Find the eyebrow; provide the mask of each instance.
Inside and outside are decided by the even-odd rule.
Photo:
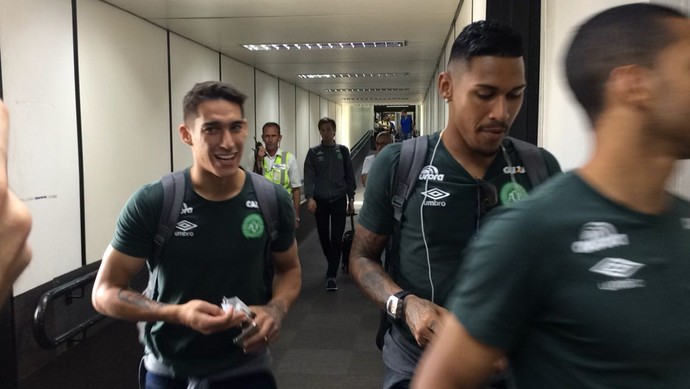
[[[492,85],[482,84],[477,84],[474,86],[481,88],[489,89],[493,91],[495,91],[499,89],[498,87]],[[510,90],[511,92],[523,89],[525,89],[527,85],[526,84],[522,84],[520,85],[515,87]]]
[[[214,126],[223,125],[224,123],[223,121],[217,120],[210,120],[212,121],[203,122],[202,127]],[[243,124],[245,123],[245,119],[242,119],[238,120],[234,120],[226,123],[230,126],[231,127],[238,124]]]

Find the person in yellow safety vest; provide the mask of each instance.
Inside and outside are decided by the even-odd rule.
[[[282,139],[280,124],[273,122],[267,122],[262,128],[262,139],[265,145],[265,152],[259,152],[257,158],[260,158],[259,165],[262,166],[262,173],[267,179],[280,185],[286,189],[292,195],[295,212],[295,228],[299,228],[300,221],[299,212],[301,196],[301,179],[296,158],[292,153],[285,151],[280,148],[280,143]]]

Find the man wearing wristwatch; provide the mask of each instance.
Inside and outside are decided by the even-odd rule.
[[[336,279],[342,253],[342,239],[345,228],[346,216],[354,213],[354,197],[356,186],[353,168],[348,147],[335,143],[336,124],[333,119],[325,117],[318,121],[318,127],[322,140],[320,145],[310,148],[307,154],[304,165],[304,189],[308,210],[315,214],[318,234],[322,249],[328,264],[326,275],[326,291],[336,291],[338,287]]]

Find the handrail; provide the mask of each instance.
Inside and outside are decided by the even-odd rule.
[[[352,148],[351,153],[352,154],[357,154],[363,146],[369,142],[371,136],[373,131],[369,130],[365,132],[365,133],[355,144]]]
[[[85,335],[87,329],[105,317],[99,314],[95,315],[66,332],[53,338],[49,338],[45,330],[45,323],[44,319],[47,309],[48,304],[53,300],[61,296],[65,296],[66,304],[70,304],[73,298],[72,291],[80,287],[82,291],[82,295],[77,297],[83,297],[83,285],[95,280],[98,270],[96,270],[62,285],[56,287],[43,294],[40,298],[34,313],[33,328],[34,338],[41,347],[48,349],[53,349],[65,342],[71,342],[79,334]]]

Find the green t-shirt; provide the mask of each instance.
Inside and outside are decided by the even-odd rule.
[[[221,201],[208,201],[194,192],[187,169],[185,173],[186,189],[182,210],[173,235],[160,253],[157,301],[177,305],[197,298],[220,306],[222,298],[237,296],[248,305],[263,305],[270,299],[264,283],[265,255],[269,240],[249,174],[240,193],[232,199]],[[239,334],[239,328],[205,336],[185,326],[157,322],[146,324],[144,344],[177,374],[198,376],[240,365],[250,359],[238,346],[233,345],[232,339]],[[150,257],[162,207],[162,184],[158,181],[141,188],[133,194],[121,212],[111,246],[130,256],[145,258],[150,269],[153,265]],[[286,191],[276,185],[279,210],[278,238],[271,247],[271,251],[282,252],[290,248],[294,241],[294,212],[292,202]]]
[[[425,164],[415,187],[403,210],[399,248],[399,274],[395,275],[396,282],[403,288],[422,298],[432,300],[432,287],[429,278],[433,280],[434,302],[442,306],[454,282],[464,247],[478,229],[480,185],[452,156],[439,140],[439,132],[430,136]],[[395,224],[394,211],[391,202],[395,189],[393,185],[400,154],[401,143],[388,145],[379,153],[368,175],[364,203],[359,216],[359,223],[372,232],[382,235],[391,235]],[[511,142],[505,140],[504,145],[513,169],[512,175],[502,153],[500,151],[482,179],[494,185],[498,194],[498,205],[521,200],[532,187],[521,161]],[[546,151],[541,149],[550,176],[561,171],[554,157]],[[427,263],[427,249],[431,268]],[[407,336],[412,337],[406,327]]]
[[[690,388],[690,299],[690,260],[690,203],[673,196],[668,210],[659,215],[641,214],[604,197],[571,172],[552,180],[526,201],[498,210],[486,224],[470,247],[447,306],[461,321],[471,335],[482,343],[503,349],[510,355],[517,388]]]

